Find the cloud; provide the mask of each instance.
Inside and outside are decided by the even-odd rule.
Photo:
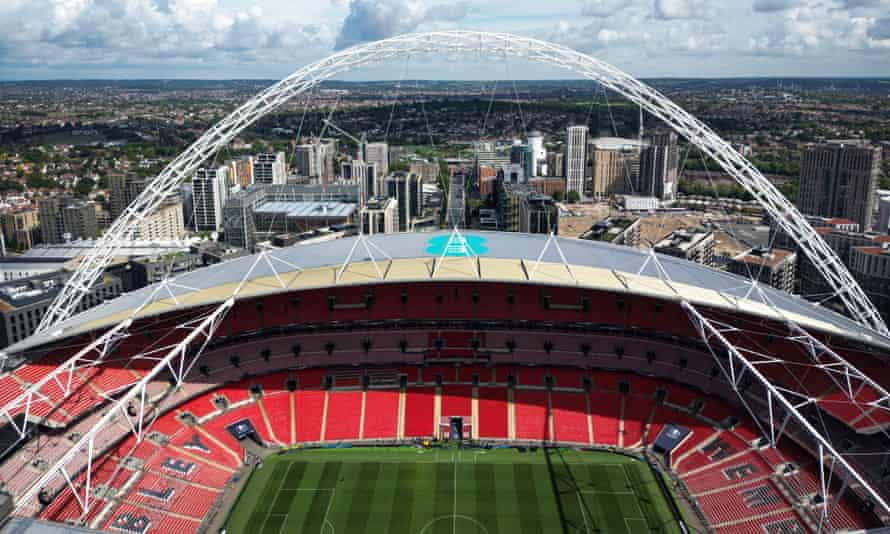
[[[422,24],[432,24],[438,22],[458,21],[468,16],[470,4],[466,1],[432,4],[419,0],[350,0],[349,11],[337,36],[335,48],[339,49],[363,42],[378,40],[413,31]]]
[[[583,16],[609,17],[625,9],[630,6],[631,2],[627,0],[588,0],[583,4],[581,12]]]
[[[323,26],[297,23],[267,15],[257,5],[237,10],[222,8],[217,0],[3,0],[0,4],[0,47],[5,51],[0,57],[0,65],[70,65],[74,64],[107,65],[171,62],[191,62],[202,64],[215,61],[237,63],[256,61],[290,61],[310,50],[329,49],[333,41],[332,35]]]
[[[879,40],[890,40],[890,18],[884,18],[876,21],[874,25],[869,30],[869,36],[874,39]]]
[[[753,9],[756,12],[772,12],[783,11],[803,5],[806,0],[754,0]]]
[[[790,54],[801,56],[807,55],[816,56],[835,54],[839,51],[865,51],[890,49],[890,38],[881,22],[870,16],[859,14],[853,15],[850,11],[821,3],[813,6],[799,7],[787,10],[779,23],[775,24],[765,31],[749,38],[747,46],[747,52],[758,55],[769,55],[782,56]],[[854,4],[857,0],[849,0],[848,4]]]
[[[688,19],[703,18],[707,17],[712,11],[711,7],[708,0],[654,0],[653,13],[654,18],[662,20]]]

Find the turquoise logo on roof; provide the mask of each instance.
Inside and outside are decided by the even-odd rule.
[[[488,250],[484,243],[486,242],[486,238],[476,235],[461,235],[451,234],[449,235],[441,235],[433,237],[428,240],[426,251],[429,255],[436,256],[441,256],[444,250],[444,255],[448,257],[477,256],[485,254]]]

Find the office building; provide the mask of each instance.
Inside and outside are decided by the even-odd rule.
[[[421,161],[414,161],[409,167],[409,173],[417,175],[422,183],[431,184],[437,183],[440,170],[439,164],[435,162]]]
[[[797,255],[792,251],[774,248],[770,249],[755,248],[749,250],[734,257],[728,263],[727,268],[730,272],[749,279],[756,279],[765,284],[789,293],[793,293],[795,288]]]
[[[873,225],[873,213],[874,199],[880,171],[881,149],[862,142],[839,141],[807,147],[802,154],[800,185],[797,204],[799,210],[805,214],[827,217],[849,219],[859,224],[862,230],[870,230]]]
[[[674,231],[653,247],[656,252],[676,257],[709,266],[714,266],[714,258],[715,238],[713,232],[702,229],[682,229]]]
[[[215,168],[202,168],[198,169],[193,179],[193,192],[194,220],[195,228],[199,231],[219,231],[223,225],[223,210],[228,194],[228,169],[225,165]]]
[[[359,185],[359,190],[360,202],[365,202],[371,198],[383,195],[383,187],[376,163],[370,163],[360,160],[353,160],[350,162],[344,162],[341,166],[341,174],[344,182]]]
[[[399,231],[399,213],[398,204],[396,200],[392,198],[383,198],[377,197],[367,201],[361,210],[360,217],[360,221],[362,233],[366,235],[371,235],[385,233],[393,233]]]
[[[521,144],[521,141],[516,140],[510,150],[510,164],[520,169],[524,176],[533,176],[534,160],[531,147],[527,144]]]
[[[569,126],[567,130],[564,164],[565,164],[566,188],[567,192],[574,191],[581,195],[585,194],[585,181],[587,161],[587,157],[586,153],[587,147],[588,128],[585,126]]]
[[[877,221],[874,230],[881,233],[886,233],[890,232],[890,196],[884,196],[878,199],[878,212]]]
[[[286,181],[286,169],[285,154],[281,152],[274,153],[258,154],[253,157],[251,162],[253,175],[253,183],[262,184],[284,184]]]
[[[676,134],[671,132],[650,137],[649,144],[641,147],[639,181],[634,192],[639,195],[658,198],[663,201],[671,201],[676,199],[679,170],[680,153]]]

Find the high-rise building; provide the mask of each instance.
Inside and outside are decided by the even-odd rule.
[[[110,206],[111,218],[115,219],[119,217],[126,207],[130,205],[138,196],[146,186],[146,180],[133,173],[112,173],[108,177],[110,192]]]
[[[564,164],[565,160],[565,154],[560,151],[552,151],[547,153],[547,170],[549,176],[558,177],[565,177],[565,168]]]
[[[282,184],[286,183],[286,170],[285,155],[282,151],[277,153],[257,154],[252,159],[253,182],[259,184]]]
[[[383,142],[377,142],[373,143],[365,143],[364,148],[364,158],[367,163],[375,163],[377,166],[377,172],[380,177],[386,177],[389,173],[389,148],[387,143]]]
[[[396,199],[398,206],[398,231],[411,231],[412,221],[421,215],[422,207],[422,183],[417,175],[410,173],[400,173],[386,179],[386,196]]]
[[[587,154],[588,162],[586,174],[590,177],[590,184],[586,193],[596,198],[604,198],[613,195],[631,192],[634,184],[638,181],[639,171],[639,153],[640,143],[636,140],[606,137],[602,137],[589,140]]]
[[[811,146],[802,152],[800,185],[797,206],[805,214],[829,217],[846,218],[858,223],[863,230],[870,230],[873,225],[873,214],[874,198],[880,170],[881,149],[864,143],[843,141]]]
[[[99,234],[95,205],[93,202],[87,202],[63,196],[56,196],[38,200],[38,207],[39,219],[42,238],[43,243],[63,243],[70,240],[97,238]]]
[[[315,153],[315,147],[311,144],[303,144],[295,147],[294,157],[295,169],[296,174],[301,177],[306,177],[310,178],[318,176],[317,167],[318,162]]]
[[[676,198],[678,179],[680,154],[676,134],[671,132],[652,136],[647,146],[641,147],[639,181],[635,193],[640,195],[659,198],[661,200],[672,200]]]
[[[341,173],[344,179],[347,183],[358,184],[360,193],[360,203],[364,202],[374,197],[384,195],[383,186],[380,179],[376,163],[368,163],[361,160],[354,160],[351,162],[346,162],[341,165]]]
[[[763,249],[755,248],[739,254],[731,259],[727,265],[728,271],[748,279],[755,278],[761,282],[783,291],[790,293],[794,292],[796,264],[797,255],[791,251],[780,249]]]
[[[199,231],[219,231],[223,225],[223,209],[228,193],[228,167],[221,166],[216,168],[199,168],[193,179],[193,199],[195,228]]]
[[[565,154],[565,174],[567,183],[566,188],[568,192],[575,191],[580,195],[584,195],[585,189],[586,156],[587,144],[588,130],[587,126],[569,126],[567,130]]]
[[[387,233],[394,233],[398,231],[400,225],[398,203],[394,198],[382,198],[379,197],[368,200],[360,212],[360,222],[363,234],[368,235]]]
[[[447,203],[446,220],[446,224],[448,228],[465,228],[466,222],[465,204],[466,200],[465,196],[466,176],[464,173],[455,173],[451,177]]]
[[[526,184],[509,182],[500,177],[497,183],[496,203],[499,216],[497,227],[502,231],[532,233],[558,233],[558,208],[550,196],[540,194],[532,189]]]
[[[437,183],[440,170],[438,163],[425,161],[414,161],[409,168],[409,172],[418,176],[422,183],[433,184]]]
[[[229,168],[228,186],[240,186],[242,189],[247,187],[253,183],[252,158],[245,156],[240,158],[231,160],[228,164]]]
[[[548,154],[544,144],[543,134],[538,131],[531,131],[527,137],[527,143],[531,156],[531,163],[527,173],[528,177],[548,176]]]
[[[36,243],[36,239],[39,228],[39,222],[36,210],[28,208],[10,209],[3,213],[2,218],[2,224],[5,242],[7,247],[13,246],[20,250],[30,249]]]
[[[168,241],[181,239],[184,235],[183,212],[183,203],[178,199],[171,199],[161,204],[154,213],[147,216],[139,223],[134,239],[150,241]]]

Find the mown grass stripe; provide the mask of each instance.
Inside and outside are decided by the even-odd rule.
[[[524,534],[534,534],[542,532],[542,527],[540,513],[540,500],[543,495],[550,499],[554,498],[549,488],[542,495],[538,489],[532,466],[528,464],[518,464],[513,467],[514,475],[514,481],[516,485],[521,529]]]
[[[342,465],[341,461],[329,461],[324,464],[320,478],[311,502],[308,507],[305,519],[302,524],[302,528],[296,532],[304,532],[308,533],[321,532],[330,500],[335,497],[335,492],[330,490],[335,488]]]
[[[396,476],[396,483],[395,492],[390,509],[390,522],[395,528],[399,525],[413,525],[412,513],[416,511],[415,509],[414,500],[416,492],[420,490],[417,483],[418,478],[418,474],[421,464],[413,463],[404,463],[399,464]]]
[[[499,493],[497,490],[495,480],[495,466],[491,464],[481,464],[475,466],[474,479],[475,477],[475,484],[472,501],[475,503],[474,512],[476,518],[483,523],[490,534],[495,534],[499,533],[498,526],[499,505],[498,498]]]
[[[289,463],[283,462],[275,464],[269,477],[266,482],[260,498],[255,507],[253,512],[250,516],[248,524],[243,527],[248,528],[252,525],[262,528],[267,518],[269,511],[269,507],[274,499],[280,485],[285,476],[286,472],[290,467]]]

